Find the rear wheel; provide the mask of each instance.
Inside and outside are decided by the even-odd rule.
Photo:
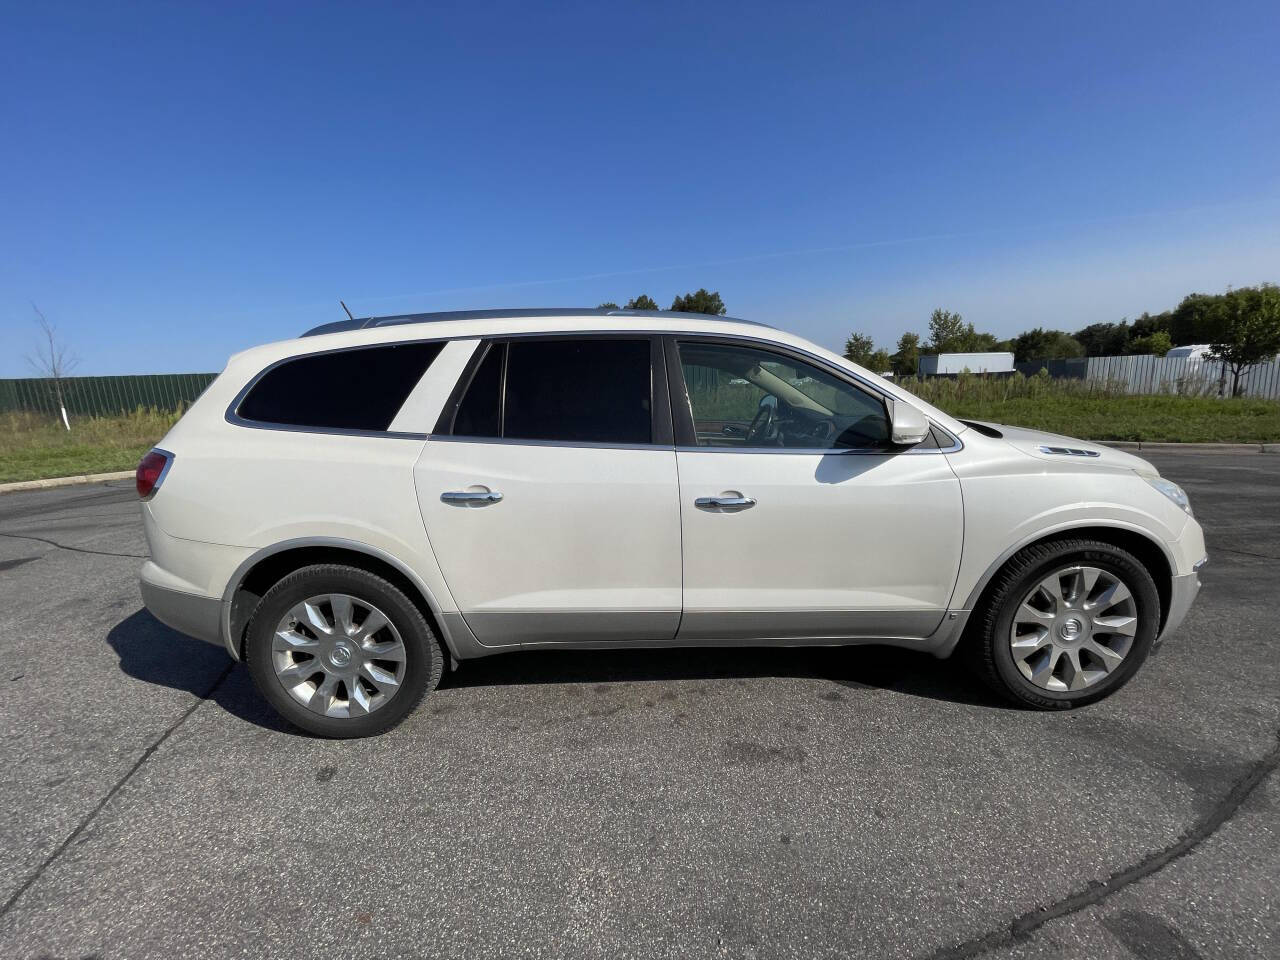
[[[318,565],[300,569],[281,580],[262,598],[247,628],[246,663],[256,686],[278,712],[294,725],[317,735],[339,738],[362,737],[384,732],[399,723],[440,680],[445,657],[423,614],[403,592],[384,579],[359,568],[340,565]]]
[[[978,673],[994,690],[1019,703],[1040,709],[1067,709],[1101,700],[1125,684],[1141,666],[1156,639],[1160,618],[1160,597],[1150,573],[1133,555],[1109,543],[1085,540],[1062,540],[1031,546],[1013,557],[998,576],[979,615],[971,648]]]

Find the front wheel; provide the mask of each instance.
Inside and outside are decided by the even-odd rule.
[[[443,669],[443,652],[420,610],[401,590],[383,578],[356,567],[326,564],[301,568],[278,582],[260,601],[247,628],[246,663],[257,688],[284,718],[309,733],[336,738],[364,737],[384,732],[402,721],[439,682]]]
[[[1032,546],[1015,555],[997,576],[975,626],[971,650],[978,674],[997,692],[1023,705],[1048,710],[1068,709],[1098,701],[1119,689],[1135,674],[1148,655],[1158,632],[1161,611],[1158,590],[1149,572],[1135,556],[1109,543],[1085,540],[1062,540]]]

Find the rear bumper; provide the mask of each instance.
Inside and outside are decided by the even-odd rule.
[[[1185,618],[1201,587],[1199,572],[1207,561],[1206,557],[1196,564],[1192,572],[1186,575],[1173,578],[1168,615],[1163,628],[1156,642],[1160,643],[1178,628]]]
[[[221,634],[221,602],[219,598],[201,596],[162,586],[148,579],[146,566],[144,568],[140,586],[143,601],[146,607],[158,620],[181,633],[225,649]]]

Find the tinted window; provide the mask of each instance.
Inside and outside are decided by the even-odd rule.
[[[506,344],[505,390],[501,381],[503,345],[491,347],[460,404],[453,434],[573,442],[651,443],[651,396],[650,345],[648,340],[599,339],[559,340],[513,340]],[[500,429],[493,430],[494,404],[501,404]]]
[[[240,403],[236,414],[247,420],[304,427],[386,431],[413,388],[443,346],[439,343],[411,343],[315,354],[286,361],[266,372]]]
[[[592,339],[584,340],[514,340],[509,342],[504,401],[503,434],[504,438],[539,439],[578,442],[645,443],[651,442],[650,342],[646,340]]]
[[[683,342],[678,346],[698,444],[705,446],[837,449],[880,447],[888,444],[890,430],[886,407],[878,396],[860,389],[819,368],[787,356],[753,348],[711,343]]]
[[[477,369],[457,410],[452,432],[456,436],[488,437],[501,436],[501,391],[505,344],[488,344],[485,357]]]

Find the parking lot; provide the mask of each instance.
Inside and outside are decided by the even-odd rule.
[[[1183,627],[1120,695],[1066,716],[1024,712],[995,701],[953,663],[880,648],[517,654],[464,664],[403,726],[376,740],[326,743],[284,729],[223,652],[177,635],[142,610],[136,576],[145,547],[131,482],[0,497],[0,642],[4,672],[0,936],[10,957],[281,956],[707,957],[1010,956],[1184,958],[1280,955],[1280,800],[1277,741],[1280,724],[1280,456],[1152,455],[1163,472],[1186,487],[1207,531],[1210,559],[1200,600]]]

